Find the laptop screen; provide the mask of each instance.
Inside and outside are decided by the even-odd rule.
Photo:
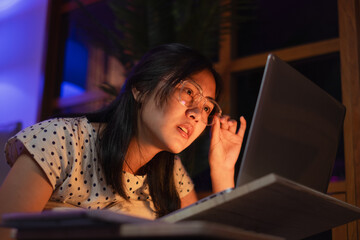
[[[339,102],[315,84],[286,63],[271,53],[268,58],[262,80],[253,118],[243,156],[237,181],[237,187],[270,173],[276,174],[322,192],[326,192],[336,156],[341,131],[345,114],[345,107]]]

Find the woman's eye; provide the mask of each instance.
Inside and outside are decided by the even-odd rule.
[[[193,91],[190,89],[185,89],[185,93],[188,95],[192,96],[193,95]]]
[[[210,107],[206,105],[203,107],[203,111],[204,111],[209,115],[210,114],[212,110],[211,107]]]

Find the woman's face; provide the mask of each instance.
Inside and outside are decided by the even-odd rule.
[[[206,126],[206,125],[200,118],[200,111],[201,106],[187,107],[181,104],[178,99],[179,89],[176,89],[168,99],[169,100],[160,107],[156,103],[155,96],[160,86],[157,87],[146,102],[142,103],[142,110],[138,122],[138,126],[139,132],[138,139],[141,145],[145,147],[150,147],[157,151],[168,151],[174,153],[178,153],[182,151],[187,147],[202,133]],[[204,70],[191,76],[190,79],[196,82],[202,89],[204,97],[208,97],[215,98],[216,85],[215,80],[211,72],[207,70]]]

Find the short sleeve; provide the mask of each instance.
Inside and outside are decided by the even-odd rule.
[[[59,184],[61,184],[66,177],[66,173],[71,171],[73,161],[77,161],[74,155],[75,149],[77,144],[74,138],[74,134],[69,123],[68,123],[62,119],[51,119],[31,126],[21,131],[13,137],[8,140],[5,146],[5,155],[8,163],[11,167],[15,163],[16,159],[22,154],[28,152],[31,156],[38,164],[47,176],[54,190]]]
[[[175,185],[178,191],[179,195],[180,198],[184,197],[194,189],[194,185],[191,179],[181,161],[179,157],[177,156],[176,155],[174,162],[174,173]]]

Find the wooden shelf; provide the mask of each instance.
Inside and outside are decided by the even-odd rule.
[[[281,49],[271,51],[259,54],[252,55],[231,60],[228,66],[231,72],[237,72],[256,68],[265,66],[266,61],[267,57],[270,52],[275,54],[285,61],[292,61],[321,55],[340,51],[339,50],[339,40],[340,39],[336,38],[313,43],[312,43]],[[214,65],[219,69],[219,63]]]
[[[344,181],[332,181],[334,182],[330,182],[328,188],[327,193],[330,194],[346,193],[346,182]]]

